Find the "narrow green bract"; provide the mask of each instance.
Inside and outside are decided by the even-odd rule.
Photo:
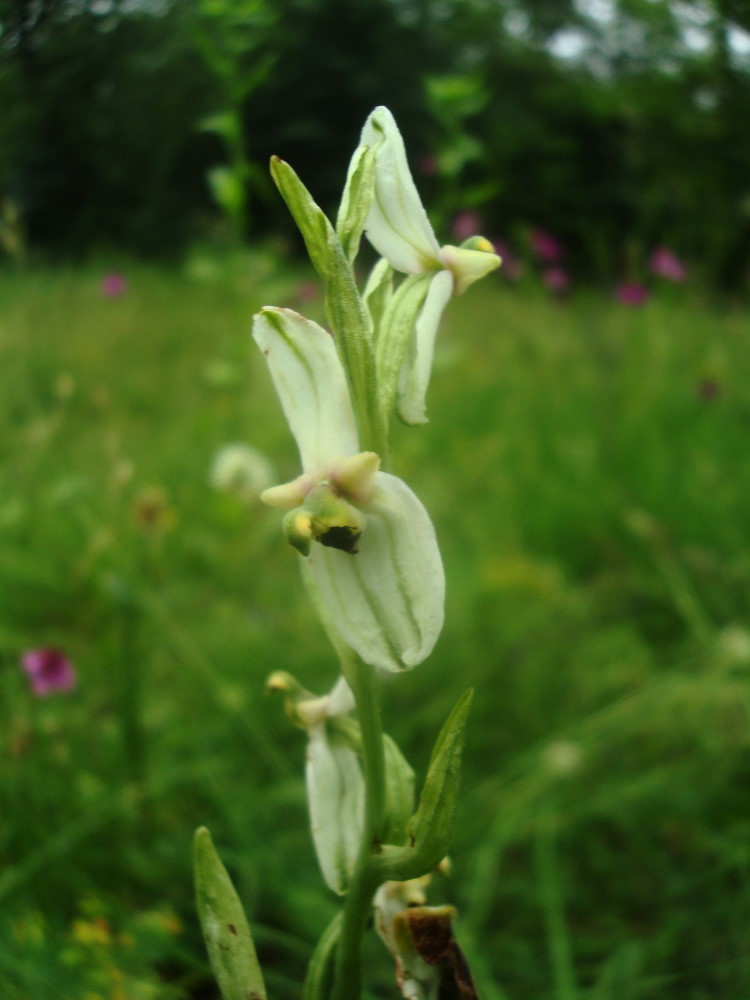
[[[314,200],[307,189],[291,166],[277,157],[272,157],[270,167],[272,177],[283,198],[303,237],[310,259],[323,280],[328,278],[329,258],[329,239],[333,232],[330,222]]]
[[[370,321],[362,303],[351,268],[372,196],[374,162],[366,149],[354,164],[348,185],[348,196],[339,213],[339,227],[346,241],[347,252],[330,222],[290,165],[276,157],[271,159],[271,174],[303,236],[310,258],[325,284],[325,300],[326,312],[347,377],[363,450],[374,450],[385,462],[387,449],[386,429],[377,390],[375,359]]]
[[[432,870],[448,852],[460,779],[461,760],[467,719],[473,697],[473,689],[469,689],[461,697],[443,726],[434,747],[425,783],[421,793],[418,809],[406,826],[411,845],[404,848],[384,847],[381,856],[385,879],[403,881],[421,876]]]

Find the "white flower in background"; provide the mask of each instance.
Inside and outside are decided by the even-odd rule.
[[[274,482],[275,474],[272,464],[261,452],[249,445],[242,443],[231,443],[222,447],[213,458],[210,473],[210,483],[220,491],[230,493],[247,502],[255,499]]]
[[[472,237],[463,246],[439,245],[410,173],[403,140],[391,112],[386,107],[378,107],[369,115],[362,132],[361,143],[377,149],[374,199],[365,224],[365,233],[376,250],[392,268],[408,275],[420,276],[418,299],[411,302],[417,311],[413,341],[405,357],[398,389],[398,410],[403,419],[409,423],[421,423],[426,421],[424,401],[431,368],[435,337],[441,316],[451,296],[460,294],[473,283],[498,267],[501,262],[489,241],[481,237]]]
[[[266,307],[254,317],[254,338],[263,352],[302,461],[303,474],[290,483],[266,490],[260,499],[288,511],[283,521],[287,538],[304,556],[330,621],[342,640],[368,664],[394,671],[418,664],[431,652],[443,625],[444,574],[432,523],[423,505],[401,479],[379,470],[380,458],[372,452],[361,452],[354,413],[343,368],[331,336],[317,324],[288,309]]]
[[[357,753],[343,728],[339,729],[332,720],[346,716],[354,706],[354,698],[346,680],[342,676],[327,696],[317,697],[302,690],[295,680],[286,672],[277,672],[268,679],[267,688],[287,694],[287,713],[294,723],[307,731],[306,783],[314,846],[325,881],[332,890],[340,894],[345,892],[354,867],[362,833],[364,801],[364,781]]]

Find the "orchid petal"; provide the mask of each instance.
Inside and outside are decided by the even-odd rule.
[[[372,270],[365,286],[362,298],[371,320],[376,342],[378,338],[381,320],[387,308],[393,293],[393,270],[386,259],[380,258]]]
[[[340,676],[328,695],[327,708],[327,717],[333,717],[345,714],[355,708],[355,701],[353,693],[348,683],[344,677]]]
[[[345,375],[332,338],[324,329],[292,310],[265,306],[254,318],[253,337],[265,355],[273,381],[288,423],[298,446],[303,468],[306,472],[317,470],[329,459],[356,454],[359,450],[356,425]]]
[[[375,497],[365,510],[367,518],[358,553],[354,555],[317,545],[312,547],[308,560],[311,573],[330,615],[330,620],[344,641],[367,663],[392,671],[413,667],[429,655],[442,628],[445,581],[433,525],[422,503],[401,480],[387,473],[377,472]]]
[[[442,314],[453,293],[454,282],[450,271],[440,271],[432,279],[423,305],[415,325],[415,331],[411,347],[404,360],[399,377],[397,408],[399,415],[407,424],[417,424],[427,422],[425,400],[432,367],[435,338]]]
[[[410,275],[402,281],[390,300],[381,320],[376,355],[378,378],[378,388],[384,411],[390,413],[395,404],[402,370],[408,357],[414,352],[415,329],[418,317],[423,308],[432,280],[431,274],[423,273],[418,275]]]
[[[332,890],[340,894],[346,891],[349,878],[353,870],[361,836],[364,794],[363,778],[356,752],[350,747],[332,737],[324,723],[310,730],[307,755],[306,780],[313,839],[318,859],[325,881]]]
[[[499,267],[501,263],[501,258],[493,252],[477,249],[471,249],[446,245],[441,249],[441,258],[444,265],[455,277],[455,294],[460,295],[472,284]]]
[[[361,142],[372,147],[384,140],[377,154],[375,177],[375,196],[365,227],[366,235],[375,248],[397,271],[414,274],[440,266],[440,248],[410,173],[403,140],[391,112],[386,107],[378,107],[369,116],[362,131]]]

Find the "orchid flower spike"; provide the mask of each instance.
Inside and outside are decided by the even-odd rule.
[[[263,491],[262,501],[287,511],[284,520],[285,535],[305,559],[329,620],[343,642],[371,665],[393,671],[415,666],[429,655],[443,626],[444,574],[434,530],[423,504],[401,479],[379,470],[380,458],[373,452],[360,452],[356,422],[345,374],[332,338],[322,327],[287,308],[265,307],[255,316],[253,336],[266,358],[273,381],[301,457],[303,473],[292,482]]]
[[[488,240],[480,236],[470,237],[461,246],[439,245],[410,173],[403,140],[391,112],[381,105],[369,115],[362,132],[361,143],[376,149],[375,187],[373,201],[365,225],[365,232],[372,245],[391,268],[415,277],[401,286],[402,300],[397,307],[383,314],[384,324],[399,327],[398,311],[406,310],[412,315],[413,339],[400,352],[402,360],[396,391],[398,412],[407,423],[425,423],[425,397],[431,368],[435,337],[441,316],[451,296],[461,294],[473,283],[500,266],[501,260]],[[387,329],[380,333],[378,348],[379,368],[388,364],[388,356],[393,356],[392,340]],[[382,266],[374,272],[374,281],[379,283],[387,279],[386,270]]]

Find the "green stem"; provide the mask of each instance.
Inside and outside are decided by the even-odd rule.
[[[332,1000],[358,1000],[362,991],[362,941],[371,910],[373,895],[380,881],[379,867],[376,863],[385,816],[385,768],[382,730],[379,703],[374,669],[353,656],[342,657],[343,673],[353,692],[362,735],[362,749],[365,786],[365,812],[361,844],[344,905],[340,937],[336,958],[335,976]]]
[[[364,663],[353,653],[342,658],[342,671],[353,693],[362,737],[362,750],[365,787],[365,806],[363,846],[367,848],[368,857],[379,850],[385,811],[385,764],[383,738],[378,691],[375,669]]]

